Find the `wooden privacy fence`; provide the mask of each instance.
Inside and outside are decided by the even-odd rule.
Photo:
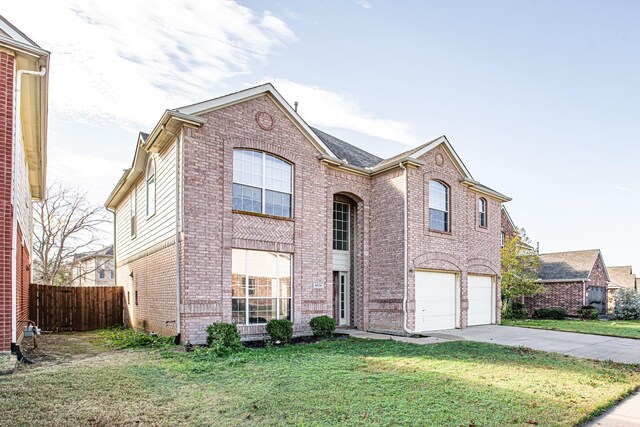
[[[29,307],[29,318],[37,323],[38,327],[45,331],[59,332],[64,331],[88,331],[123,324],[123,288],[111,286],[107,287],[96,286],[84,287],[58,286],[30,284]]]

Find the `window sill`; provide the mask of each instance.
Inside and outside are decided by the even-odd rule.
[[[443,235],[450,236],[452,235],[451,231],[444,231],[429,229],[429,232],[438,234]]]
[[[247,215],[260,217],[265,218],[280,220],[290,221],[295,222],[295,218],[277,216],[248,211],[238,210],[233,209],[231,213],[238,214]]]

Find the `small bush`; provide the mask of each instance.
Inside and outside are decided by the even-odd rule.
[[[617,319],[628,320],[640,319],[640,294],[633,289],[621,288],[615,292],[615,304],[614,315]]]
[[[100,331],[100,335],[104,338],[110,346],[120,349],[133,348],[167,348],[174,345],[174,337],[160,336],[158,335],[135,331],[129,328],[118,327],[116,328],[111,328]]]
[[[235,324],[229,323],[224,323],[220,322],[207,326],[205,330],[207,333],[207,343],[211,348],[212,351],[218,356],[225,356],[239,351],[244,348]]]
[[[549,308],[541,308],[534,311],[534,317],[541,319],[546,319],[561,320],[565,319],[568,315],[566,309],[559,307],[551,307]]]
[[[526,318],[527,314],[526,308],[523,303],[517,301],[513,301],[507,306],[503,316],[506,319],[522,319]]]
[[[331,338],[336,328],[336,323],[334,319],[328,316],[324,315],[312,318],[309,323],[314,335],[319,338]]]
[[[580,308],[577,312],[580,317],[585,320],[594,320],[598,318],[599,314],[599,310],[597,309],[592,305],[585,305]]]
[[[270,336],[272,341],[278,343],[288,343],[291,339],[293,335],[293,325],[291,321],[287,319],[273,319],[268,322],[266,326],[266,331]]]

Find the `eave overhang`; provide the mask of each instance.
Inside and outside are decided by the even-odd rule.
[[[461,179],[460,183],[465,186],[471,191],[490,197],[504,203],[512,200],[511,198],[498,192],[488,188],[484,186],[477,181],[469,179]]]

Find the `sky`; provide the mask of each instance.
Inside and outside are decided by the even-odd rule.
[[[600,248],[608,265],[632,265],[640,272],[640,54],[640,3],[633,1],[380,1],[374,0],[294,1],[120,1],[35,0],[5,3],[0,13],[51,53],[48,180],[72,184],[87,192],[93,202],[103,204],[123,170],[131,165],[138,131],[151,131],[165,109],[191,104],[270,81],[290,103],[299,102],[299,113],[308,123],[384,158],[445,134],[476,180],[514,198],[506,205],[517,226],[523,227],[542,252]]]

